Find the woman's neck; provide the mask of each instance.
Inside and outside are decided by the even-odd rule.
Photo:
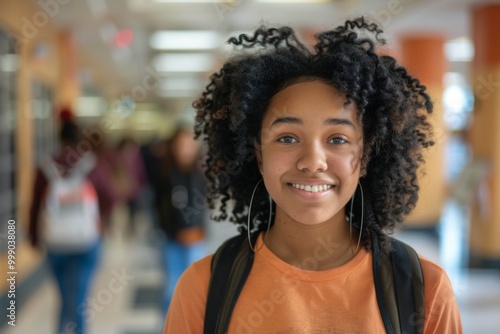
[[[295,221],[289,217],[277,212],[273,227],[269,231],[265,241],[266,245],[273,253],[284,261],[294,266],[308,270],[313,270],[317,271],[330,269],[338,267],[350,261],[354,256],[352,250],[355,249],[357,244],[349,233],[349,226],[344,217],[338,218],[333,218],[326,222],[314,225],[306,225]]]

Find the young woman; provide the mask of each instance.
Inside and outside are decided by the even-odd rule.
[[[423,86],[391,57],[378,55],[374,47],[384,42],[379,27],[360,18],[318,35],[313,52],[298,41],[290,28],[260,29],[251,36],[242,35],[229,41],[245,51],[226,62],[220,72],[213,75],[201,98],[194,104],[197,109],[197,134],[208,143],[207,170],[209,202],[220,207],[215,219],[228,220],[240,225],[240,231],[245,234],[251,230],[261,231],[253,249],[255,253],[251,270],[234,307],[227,333],[386,333],[375,289],[372,244],[377,243],[383,248],[390,247],[387,234],[410,213],[417,203],[418,189],[417,171],[423,162],[422,150],[433,144],[431,127],[426,116],[432,112],[433,105]],[[164,333],[203,333],[212,257],[208,256],[189,267],[178,283],[166,321]],[[444,271],[426,259],[420,258],[424,281],[424,333],[461,333],[460,317],[451,285]],[[416,322],[413,317],[400,322]]]

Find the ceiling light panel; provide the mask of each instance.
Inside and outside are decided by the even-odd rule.
[[[174,53],[170,54],[164,53],[156,56],[153,62],[156,71],[161,72],[204,72],[212,70],[214,63],[214,57],[212,54],[204,53]]]
[[[217,3],[232,4],[236,1],[230,0],[223,0],[225,1],[219,0],[153,0],[153,2],[160,3]]]
[[[213,31],[158,31],[153,34],[150,39],[150,45],[153,49],[166,50],[199,50],[214,49],[220,46],[220,38],[219,34]]]
[[[266,3],[273,3],[292,4],[305,4],[324,3],[328,3],[332,1],[330,0],[256,0],[257,2]]]
[[[167,76],[162,82],[160,89],[163,90],[176,91],[180,90],[187,91],[197,91],[201,90],[202,86],[200,79],[198,77],[190,76]]]
[[[463,37],[457,38],[449,41],[445,44],[444,48],[445,54],[449,62],[450,61],[472,61],[474,57],[474,47],[473,43],[470,39]]]

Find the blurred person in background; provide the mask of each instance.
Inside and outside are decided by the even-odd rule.
[[[37,168],[30,217],[29,237],[32,245],[40,249],[45,248],[49,266],[56,281],[61,299],[61,305],[57,333],[87,333],[83,316],[86,297],[96,269],[100,252],[102,224],[100,212],[101,205],[100,199],[109,195],[93,176],[99,161],[92,152],[93,148],[91,143],[81,135],[81,131],[75,122],[71,112],[67,110],[61,113],[61,121],[60,134],[61,148],[55,156],[44,159]]]
[[[93,145],[93,152],[96,158],[96,164],[94,169],[89,173],[89,177],[93,182],[96,189],[99,201],[99,208],[101,224],[104,233],[109,233],[111,222],[111,215],[116,204],[125,202],[129,195],[129,191],[123,188],[121,176],[116,171],[116,167],[120,162],[114,149],[109,144],[103,132],[96,130],[90,139]]]
[[[193,131],[184,126],[180,125],[171,138],[166,142],[156,142],[152,145],[148,168],[155,200],[154,205],[159,225],[166,236],[162,247],[164,265],[167,281],[164,291],[162,307],[165,314],[167,312],[176,283],[183,271],[192,263],[205,255],[205,234],[206,214],[204,196],[205,179],[199,163],[200,144],[194,140]]]
[[[158,241],[158,235],[157,231],[160,227],[157,207],[155,199],[157,195],[161,197],[163,193],[162,184],[163,175],[162,168],[163,159],[166,158],[167,145],[165,140],[157,137],[154,138],[140,147],[140,152],[144,166],[146,178],[145,193],[145,209],[149,217],[152,229],[151,230],[150,241]]]
[[[143,203],[145,187],[147,180],[143,159],[140,151],[140,147],[132,137],[125,137],[118,143],[116,157],[115,170],[120,178],[120,182],[122,186],[128,211],[128,217],[126,229],[129,235],[133,235],[135,231],[135,218],[139,210],[140,210],[144,207],[145,203]]]

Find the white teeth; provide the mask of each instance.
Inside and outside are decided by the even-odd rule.
[[[313,193],[326,191],[332,187],[332,185],[324,184],[326,185],[312,185],[314,186],[308,185],[296,184],[292,184],[292,186],[298,189],[304,190],[309,192],[313,192]]]

